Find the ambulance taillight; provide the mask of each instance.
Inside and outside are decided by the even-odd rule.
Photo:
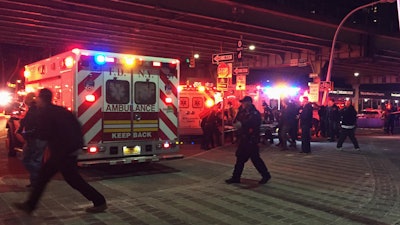
[[[166,97],[165,100],[165,102],[169,104],[172,103],[172,98],[170,97]]]
[[[170,143],[169,142],[165,142],[163,145],[163,148],[169,148],[170,147]]]
[[[88,148],[88,153],[93,153],[91,154],[96,153],[98,152],[98,148],[94,146]]]
[[[96,99],[94,95],[93,94],[89,94],[85,96],[85,100],[88,102],[94,102]]]

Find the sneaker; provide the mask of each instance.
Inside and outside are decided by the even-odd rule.
[[[231,178],[224,181],[228,184],[239,183],[240,183],[240,179]]]
[[[338,151],[342,151],[344,149],[342,147],[338,147],[336,148]]]
[[[29,215],[32,214],[33,210],[33,208],[28,205],[28,204],[24,202],[25,203],[13,203],[13,206],[17,209],[24,212]]]
[[[360,148],[355,148],[356,151],[360,151]]]
[[[88,208],[87,207],[85,211],[89,213],[99,213],[103,212],[108,208],[106,203],[104,203],[102,204],[97,206],[93,206]]]
[[[270,174],[269,176],[264,177],[257,183],[262,184],[266,184],[271,178]]]

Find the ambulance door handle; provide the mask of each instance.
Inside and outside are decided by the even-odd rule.
[[[135,120],[139,121],[140,119],[141,121],[141,117],[140,114],[135,114],[134,116]]]
[[[190,113],[190,111],[186,111],[186,114],[189,115]]]

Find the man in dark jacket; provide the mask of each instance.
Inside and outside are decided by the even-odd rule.
[[[80,192],[84,197],[93,202],[94,206],[86,209],[87,212],[92,213],[102,212],[108,208],[104,196],[85,181],[78,172],[77,163],[77,156],[83,145],[83,137],[80,124],[76,117],[69,111],[63,107],[52,104],[52,92],[48,89],[42,89],[39,93],[37,102],[40,112],[39,116],[40,122],[38,129],[38,137],[43,140],[47,140],[50,153],[50,157],[41,168],[37,182],[33,188],[27,200],[23,203],[14,203],[15,207],[29,214],[35,210],[38,202],[51,178],[58,172],[61,172],[66,182],[72,187]]]
[[[234,169],[233,174],[231,178],[224,181],[229,184],[236,183],[240,183],[240,178],[244,168],[245,163],[250,159],[257,170],[262,176],[262,178],[259,182],[259,184],[263,184],[267,183],[271,176],[264,162],[261,158],[259,154],[259,146],[258,146],[260,135],[261,115],[252,103],[252,99],[250,96],[246,96],[240,101],[242,104],[242,109],[239,113],[237,119],[241,124],[239,132],[240,137],[238,147],[236,153],[236,163]]]
[[[357,113],[353,105],[351,100],[347,100],[345,103],[345,107],[340,111],[341,119],[341,130],[339,138],[337,144],[337,149],[342,151],[342,147],[343,143],[347,137],[348,136],[352,142],[354,146],[354,148],[358,151],[360,150],[358,142],[355,136],[356,123],[357,117]]]
[[[301,145],[302,151],[301,149],[300,153],[311,153],[311,144],[310,146],[311,138],[311,131],[313,115],[313,109],[312,104],[308,101],[308,97],[304,96],[306,97],[303,97],[302,106],[300,114],[300,118],[301,136],[301,141],[302,141]]]
[[[327,132],[328,134],[328,141],[333,142],[335,141],[337,136],[338,136],[340,123],[340,119],[339,108],[335,103],[334,98],[333,100],[332,98],[328,100],[327,116],[328,122],[327,126],[328,128]]]

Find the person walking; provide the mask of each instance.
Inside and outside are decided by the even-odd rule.
[[[388,102],[385,107],[384,114],[384,130],[386,134],[390,134],[392,135],[394,134],[395,118],[395,114],[393,114],[397,111],[395,107],[394,108],[390,102]]]
[[[338,150],[342,150],[342,146],[346,138],[349,137],[353,144],[355,149],[359,152],[360,148],[358,142],[355,136],[356,123],[357,119],[357,112],[352,104],[352,100],[346,100],[345,105],[345,107],[340,111],[341,121],[341,129],[339,137],[337,144],[337,148]]]
[[[20,121],[20,125],[16,133],[21,134],[24,138],[25,142],[23,148],[23,157],[22,161],[30,176],[30,183],[26,187],[30,188],[35,185],[36,185],[40,169],[42,164],[44,151],[47,145],[47,142],[38,138],[37,130],[38,128],[38,111],[35,100],[35,93],[29,93],[25,96],[24,103],[28,106],[28,110],[25,115]]]
[[[236,183],[240,183],[240,180],[245,164],[250,158],[257,171],[261,174],[262,178],[258,183],[261,184],[265,184],[270,180],[271,176],[264,162],[261,158],[259,154],[259,147],[258,145],[260,136],[261,114],[255,107],[252,103],[252,99],[250,96],[246,96],[241,100],[240,100],[242,108],[240,112],[240,117],[237,118],[241,125],[239,131],[240,138],[236,152],[236,163],[233,172],[232,177],[224,181],[228,184]]]
[[[14,207],[27,213],[30,214],[35,210],[40,199],[48,183],[54,175],[58,172],[62,174],[66,182],[72,187],[78,191],[89,200],[93,202],[93,207],[86,208],[86,212],[93,213],[104,212],[107,208],[105,197],[85,181],[78,172],[77,161],[77,156],[83,145],[83,137],[80,124],[76,117],[68,110],[63,107],[52,104],[53,93],[48,89],[45,88],[40,90],[37,101],[37,105],[39,109],[39,116],[40,124],[38,127],[38,138],[48,141],[48,147],[50,151],[50,155],[40,170],[37,182],[33,187],[26,201],[22,203],[14,203]]]
[[[312,105],[309,101],[307,96],[304,96],[303,99],[302,103],[302,107],[300,110],[300,116],[301,138],[301,149],[300,153],[311,153],[311,144],[310,146],[311,138],[311,131],[313,115],[313,109]]]
[[[336,141],[336,137],[338,137],[339,126],[340,122],[339,108],[335,103],[334,98],[333,100],[332,98],[328,100],[327,116],[328,122],[327,126],[328,128],[327,133],[329,142],[334,142]]]
[[[319,118],[319,122],[320,134],[322,137],[327,137],[327,109],[325,105],[321,105],[318,111]],[[316,135],[317,137],[320,135]]]
[[[288,113],[289,129],[289,140],[290,144],[289,147],[296,149],[296,142],[298,135],[298,122],[299,108],[294,101],[289,101],[287,109]]]

